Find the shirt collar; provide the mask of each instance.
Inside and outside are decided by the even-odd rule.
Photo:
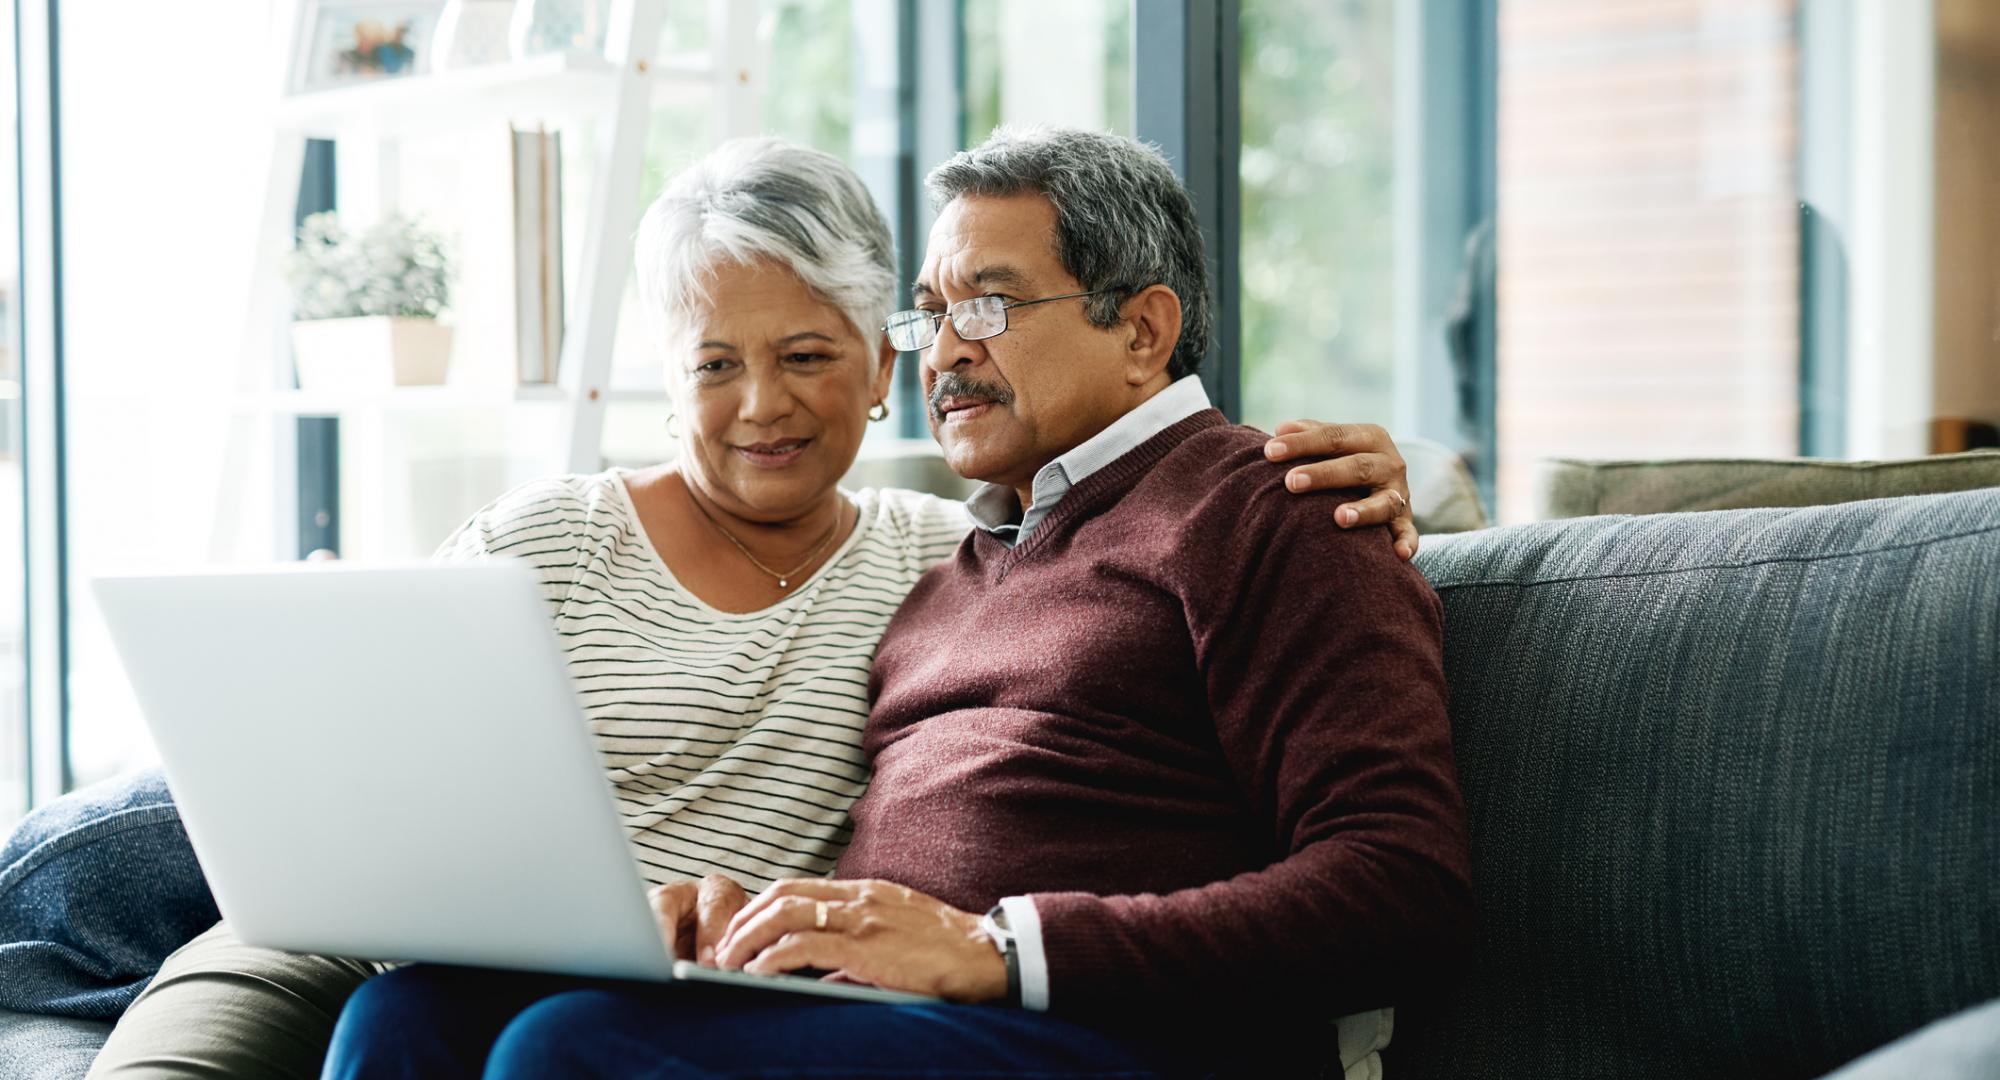
[[[967,510],[977,526],[1010,544],[1017,541],[1045,516],[1069,489],[1177,423],[1212,407],[1198,375],[1186,375],[1128,412],[1094,436],[1055,459],[1036,473],[1031,489],[1032,504],[1023,514],[1013,488],[994,484],[985,484],[967,500]]]

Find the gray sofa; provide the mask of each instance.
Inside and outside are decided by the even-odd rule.
[[[1808,508],[1581,518],[1427,540],[1418,561],[1444,600],[1455,748],[1471,826],[1482,935],[1469,979],[1440,1000],[1401,1007],[1386,1063],[1390,1077],[1818,1076],[1940,1018],[2000,997],[2000,488]],[[2000,1076],[2000,1009],[1961,1020],[1945,1056],[1875,1063],[1873,1075]],[[1975,1062],[1964,1072],[1943,1072],[1945,1059]]]
[[[1384,1063],[1389,1077],[1819,1076],[1937,1020],[2000,996],[2000,488],[1812,508],[1589,518],[1426,538],[1418,563],[1444,599],[1455,743],[1470,816],[1483,935],[1467,981],[1434,1001],[1402,1003]],[[2000,1011],[1989,1007],[1856,1065],[1856,1076],[2000,1076]],[[0,1019],[0,1076],[78,1077],[102,1025]],[[30,1062],[9,1052],[37,1042],[48,1051]]]

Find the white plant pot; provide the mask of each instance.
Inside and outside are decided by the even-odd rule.
[[[295,322],[291,329],[296,369],[301,390],[317,392],[379,391],[394,386],[437,385],[445,383],[452,342],[452,328],[427,318],[372,316]]]

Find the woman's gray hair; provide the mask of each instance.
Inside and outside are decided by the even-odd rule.
[[[1085,302],[1085,313],[1092,323],[1103,328],[1118,324],[1121,304],[1146,287],[1161,283],[1177,294],[1183,309],[1182,332],[1167,370],[1174,379],[1195,372],[1208,348],[1211,322],[1208,276],[1199,222],[1186,188],[1156,148],[1122,136],[1074,129],[1002,126],[979,147],[961,152],[929,172],[925,185],[936,208],[966,195],[1000,197],[1032,192],[1045,195],[1055,206],[1057,255],[1065,268],[1086,290],[1112,290]]]
[[[891,235],[886,222],[859,178],[836,157],[776,138],[758,137],[727,141],[676,177],[646,212],[637,235],[635,257],[640,298],[658,342],[665,348],[690,327],[699,307],[709,302],[709,289],[717,266],[770,260],[791,269],[812,290],[845,315],[872,350],[895,298],[896,276]]]

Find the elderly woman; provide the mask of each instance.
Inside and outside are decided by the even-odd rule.
[[[869,782],[860,742],[871,658],[890,617],[921,574],[955,550],[970,527],[963,504],[909,491],[840,490],[869,421],[884,419],[895,353],[882,332],[895,289],[889,231],[857,177],[833,157],[771,139],[730,142],[679,177],[646,214],[637,243],[640,292],[665,353],[679,453],[672,464],[542,480],[508,493],[474,515],[439,549],[442,559],[522,558],[535,567],[639,862],[668,936],[682,955],[706,961],[728,918],[748,901],[740,887],[829,873],[849,838],[848,810]],[[116,1027],[91,1075],[313,1075],[342,1000],[379,965],[251,948],[231,939],[225,923],[176,951]],[[1295,492],[1350,487],[1363,475],[1377,478],[1369,498],[1327,505],[1343,526],[1393,525],[1402,556],[1415,554],[1399,457],[1381,430],[1294,423],[1267,450],[1273,459],[1343,455],[1296,469]]]

